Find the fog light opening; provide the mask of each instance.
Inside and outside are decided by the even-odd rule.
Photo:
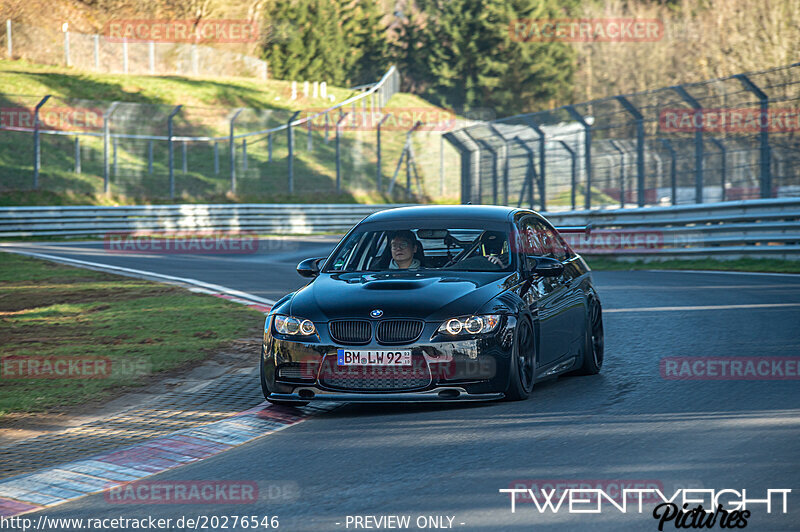
[[[305,389],[303,389],[298,392],[298,394],[301,398],[308,399],[315,397],[315,393],[311,390]]]
[[[441,398],[458,398],[461,394],[462,393],[458,390],[454,389],[444,389],[446,390],[442,390],[437,394]]]

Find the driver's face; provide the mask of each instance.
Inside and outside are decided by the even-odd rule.
[[[394,260],[399,263],[409,261],[413,256],[415,249],[414,245],[406,240],[401,238],[394,238],[391,242],[391,253]]]

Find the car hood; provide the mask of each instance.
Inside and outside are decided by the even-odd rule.
[[[371,311],[379,308],[383,313],[381,319],[404,318],[419,318],[428,321],[442,320],[459,315],[467,315],[477,312],[482,305],[506,289],[510,274],[499,272],[451,272],[445,275],[435,275],[419,273],[337,274],[323,274],[294,294],[289,308],[292,315],[317,321],[327,321],[340,318],[352,318],[369,319]]]

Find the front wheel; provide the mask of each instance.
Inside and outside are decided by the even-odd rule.
[[[589,312],[586,333],[586,339],[582,366],[576,373],[580,375],[593,375],[599,373],[602,367],[604,359],[604,334],[602,316],[602,309],[600,303],[595,299],[591,299],[589,305]]]
[[[505,394],[506,400],[513,401],[524,400],[528,398],[533,388],[535,377],[535,349],[533,331],[530,321],[526,317],[522,317],[519,321],[515,333],[514,345],[512,351],[512,359],[510,363],[510,376],[508,388]]]

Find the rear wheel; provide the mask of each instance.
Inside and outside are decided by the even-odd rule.
[[[516,330],[514,344],[512,351],[512,359],[510,363],[510,374],[509,385],[504,397],[511,402],[528,399],[533,387],[535,378],[535,351],[533,331],[529,318],[524,317],[519,320]]]
[[[604,336],[601,304],[595,299],[591,299],[589,303],[589,309],[584,354],[582,367],[576,373],[582,375],[591,375],[599,373],[604,361]]]
[[[298,407],[307,405],[308,401],[297,401],[274,399],[269,398],[270,393],[271,393],[267,386],[266,379],[264,372],[263,360],[259,359],[260,373],[260,381],[263,395],[266,400],[271,403],[276,405],[291,406]]]

